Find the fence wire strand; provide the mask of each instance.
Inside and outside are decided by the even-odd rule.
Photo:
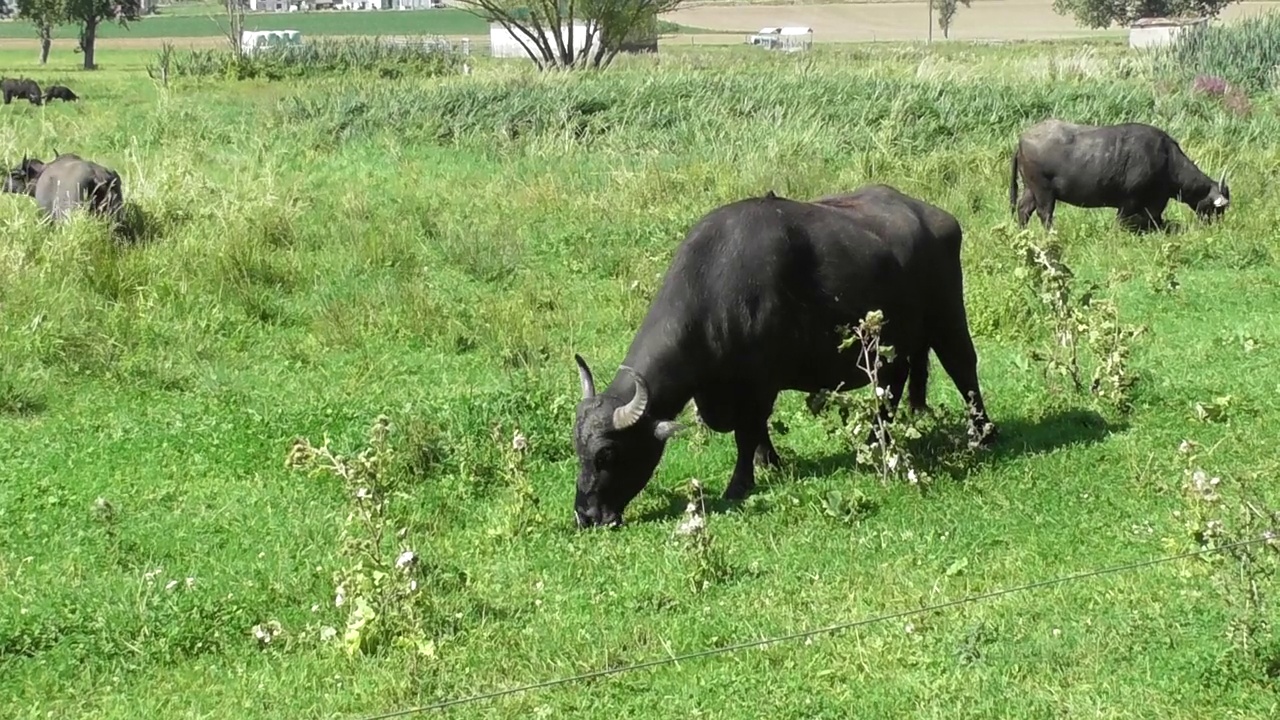
[[[1045,587],[1143,568],[1182,559],[1186,559],[1268,541],[1273,537],[1266,534],[1257,538],[1239,541],[1215,547],[1074,574],[968,596],[924,607],[900,611],[779,636],[764,638],[616,667],[603,669],[577,675],[557,678],[520,686],[441,701],[433,704],[405,709],[366,717],[365,720],[383,720],[439,710],[455,706],[471,704],[502,697],[671,664],[827,634],[951,608],[958,606]]]

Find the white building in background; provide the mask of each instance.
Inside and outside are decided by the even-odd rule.
[[[811,49],[813,41],[813,30],[809,27],[767,27],[746,38],[747,44],[771,50],[777,50],[785,52],[797,52]]]
[[[301,45],[302,39],[300,31],[294,30],[247,30],[242,32],[241,39],[242,52],[248,55],[260,50],[283,47],[297,47]]]
[[[508,30],[496,22],[489,25],[489,37],[492,57],[513,58],[527,58],[528,54],[521,44],[521,40],[531,48],[535,47],[533,39],[517,29]],[[598,37],[593,35],[591,46],[587,46],[587,37],[590,27],[586,21],[575,21],[573,25],[573,45],[576,57],[581,52],[589,52],[596,44]],[[561,37],[567,45],[569,38],[569,25],[561,26]],[[514,32],[519,34],[519,40]]]
[[[1129,36],[1129,47],[1134,48],[1160,47],[1170,45],[1179,35],[1193,29],[1207,26],[1209,17],[1199,18],[1144,18],[1136,21],[1130,25]]]

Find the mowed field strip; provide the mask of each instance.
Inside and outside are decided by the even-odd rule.
[[[816,42],[910,41],[927,39],[929,27],[927,4],[911,0],[847,4],[741,5],[695,5],[664,15],[662,19],[691,28],[710,30],[714,33],[685,33],[663,37],[664,44],[742,44],[743,35],[770,26],[812,26]],[[450,9],[441,11],[405,13],[312,13],[300,15],[257,13],[246,16],[246,29],[299,29],[309,36],[363,36],[377,34],[440,34],[485,43],[484,23],[464,12]],[[960,9],[950,33],[954,40],[1032,40],[1124,35],[1124,29],[1095,30],[1078,26],[1072,17],[1055,14],[1051,0],[975,0],[972,7]],[[215,47],[224,42],[216,19],[189,14],[180,16],[166,15],[134,23],[131,27],[103,26],[98,41],[100,48],[151,49],[169,41],[179,47]],[[39,44],[15,23],[0,23],[0,49],[36,49]],[[1226,7],[1219,19],[1228,22],[1279,7],[1280,2],[1243,2]],[[73,31],[63,28],[53,42],[54,51],[74,48],[77,41]],[[933,39],[943,40],[934,18]]]

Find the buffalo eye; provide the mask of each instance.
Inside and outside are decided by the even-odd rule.
[[[612,462],[615,454],[612,447],[605,447],[596,452],[594,462],[596,466],[605,466]]]

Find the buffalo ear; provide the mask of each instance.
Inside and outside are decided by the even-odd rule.
[[[679,423],[672,421],[659,421],[654,428],[654,435],[658,440],[665,441],[686,428]]]

